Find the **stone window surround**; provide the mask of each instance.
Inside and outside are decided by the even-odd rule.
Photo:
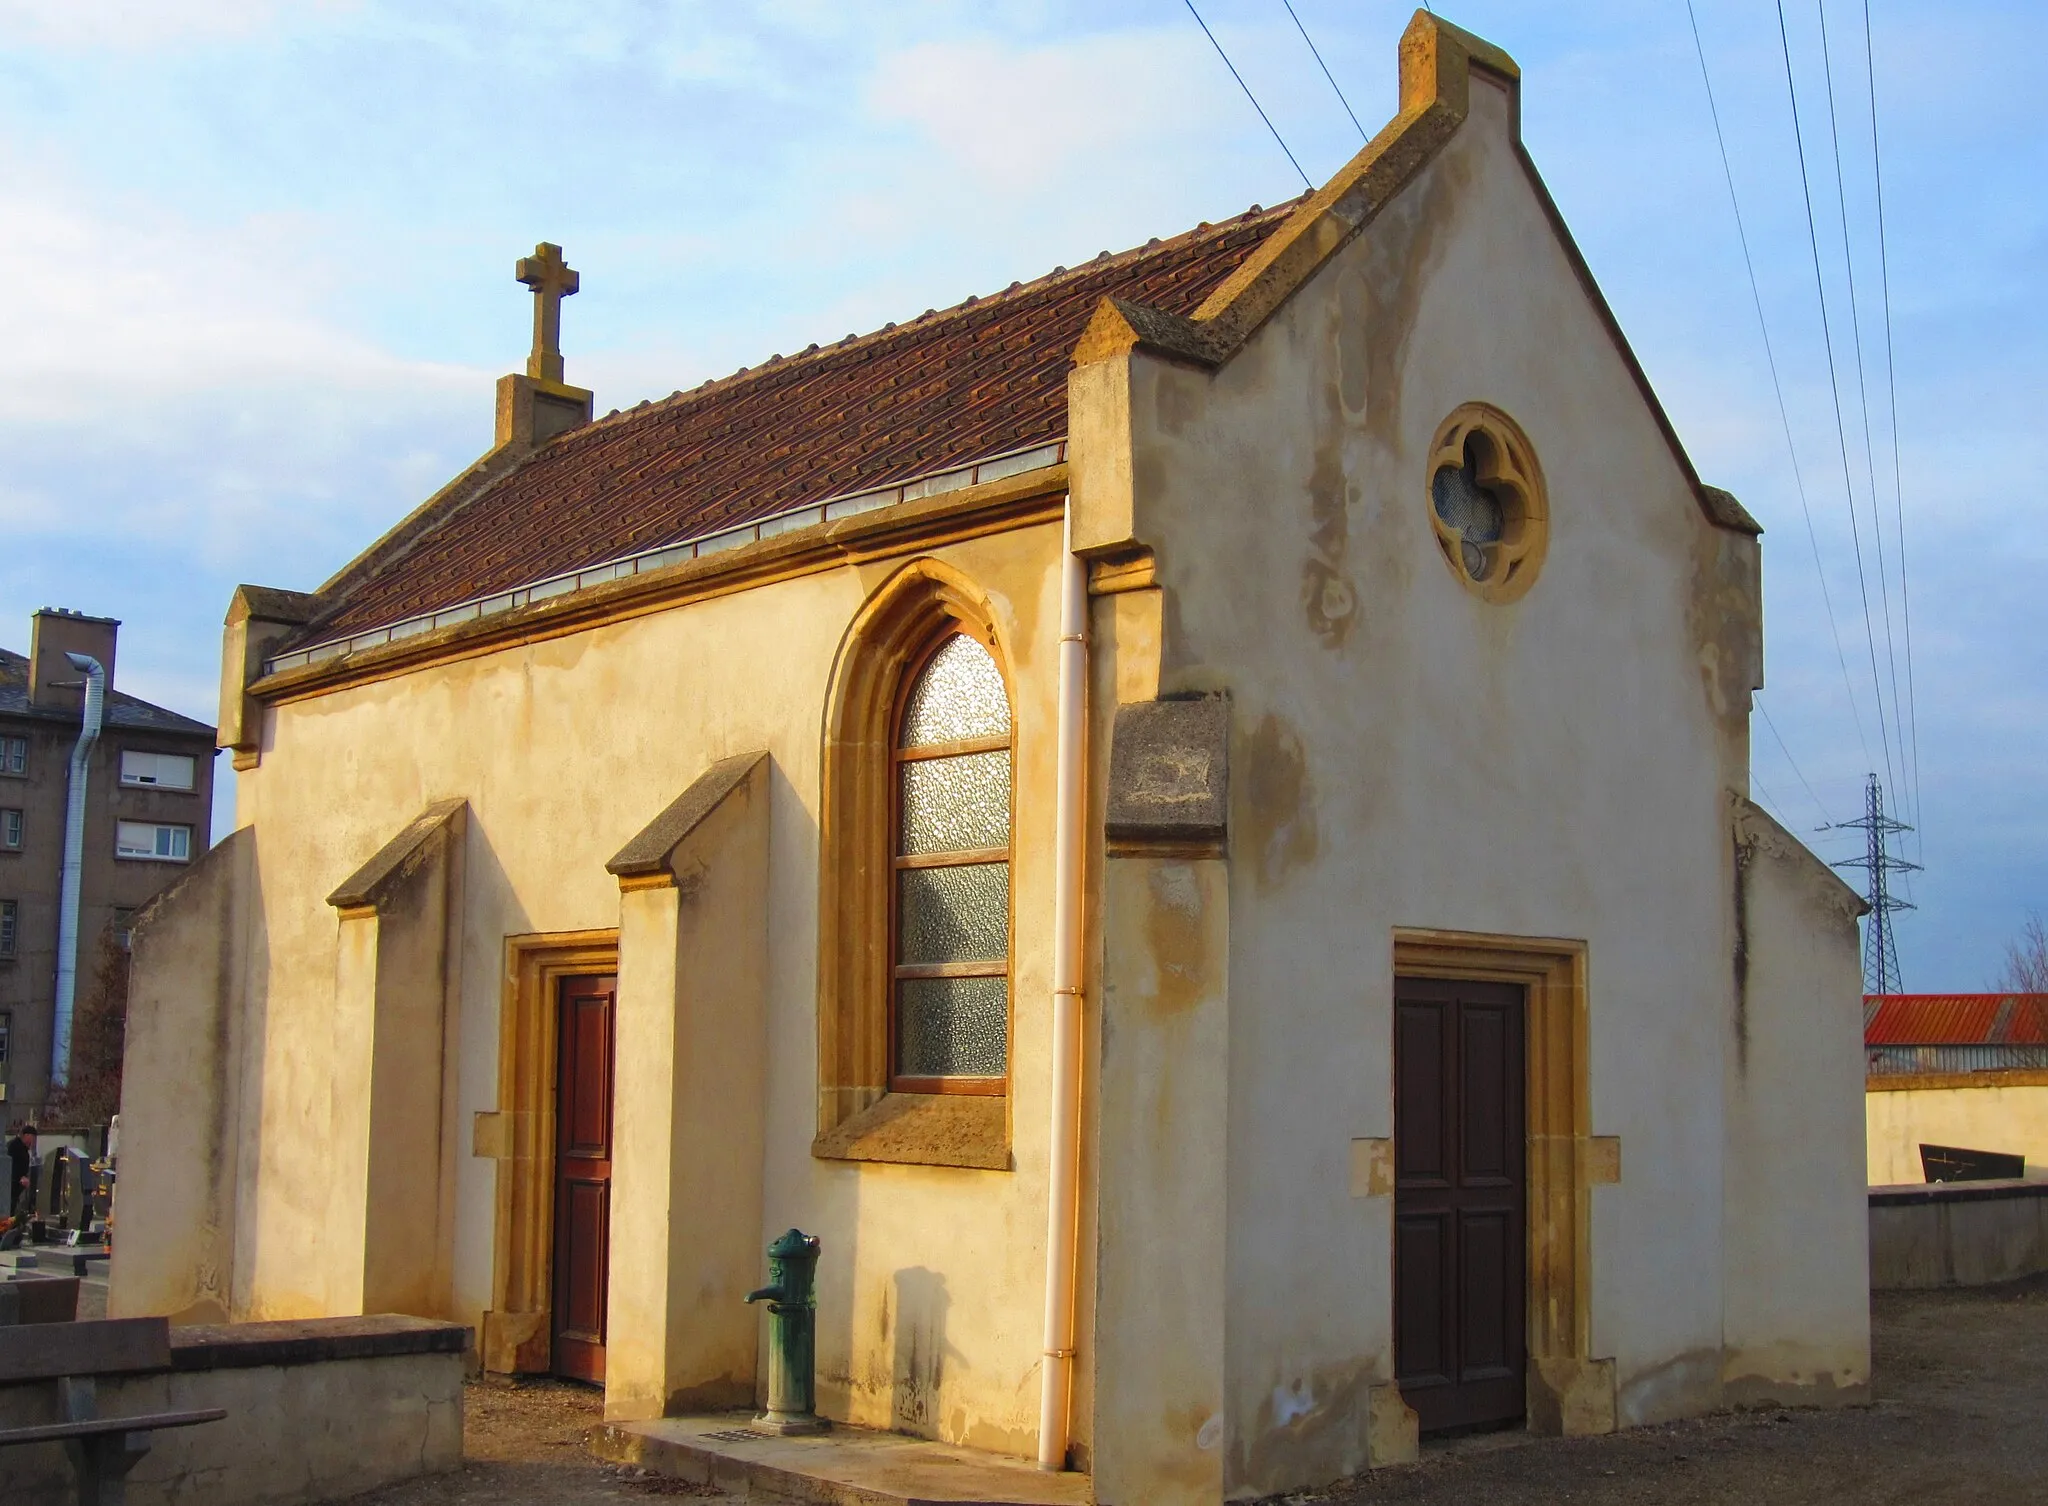
[[[1482,402],[1467,402],[1454,409],[1439,426],[1431,444],[1421,493],[1440,556],[1458,583],[1488,603],[1502,604],[1519,600],[1535,583],[1547,551],[1550,523],[1547,490],[1533,445],[1515,421],[1499,409]],[[1437,513],[1433,488],[1439,470],[1464,464],[1467,443],[1476,436],[1484,442],[1485,462],[1477,480],[1501,500],[1505,517],[1496,561],[1483,578],[1474,579],[1459,559],[1458,538]]]
[[[987,596],[958,570],[929,557],[912,560],[868,599],[843,638],[828,699],[821,773],[818,1003],[819,1117],[812,1153],[820,1159],[951,1166],[987,1170],[1011,1170],[1008,1080],[999,1095],[890,1092],[890,1026],[894,988],[890,888],[893,876],[894,742],[899,696],[909,674],[941,639],[964,631],[990,650],[1013,699],[1012,726],[1016,728],[1014,677]],[[1006,1057],[1014,1068],[1015,995],[1010,1000],[1011,1047]],[[1012,954],[1014,967],[1016,883],[1012,877]],[[1011,811],[1016,814],[1014,755]]]

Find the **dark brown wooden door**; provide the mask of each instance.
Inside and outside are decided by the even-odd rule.
[[[604,1381],[609,1244],[609,1212],[612,1146],[612,1103],[616,977],[582,976],[562,979],[559,988],[559,1023],[552,1331],[552,1367],[558,1375],[596,1382]]]
[[[1398,1381],[1425,1434],[1513,1424],[1525,1413],[1525,1221],[1526,1149],[1523,989],[1509,984],[1397,978],[1395,994],[1395,1362]]]

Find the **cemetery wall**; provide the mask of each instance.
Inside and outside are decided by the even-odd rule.
[[[461,1467],[465,1335],[459,1328],[373,1318],[339,1325],[267,1324],[175,1329],[171,1371],[100,1379],[96,1398],[103,1417],[219,1407],[229,1414],[222,1422],[153,1432],[150,1450],[127,1477],[127,1506],[177,1506],[201,1500],[211,1506],[290,1506],[332,1500],[413,1478]],[[42,1506],[72,1499],[74,1475],[60,1443],[8,1448],[0,1475],[0,1506]],[[0,1387],[0,1428],[59,1421],[54,1382]]]
[[[1925,1182],[1919,1147],[1922,1143],[2023,1155],[2029,1177],[2048,1174],[2048,1074],[2022,1071],[1951,1074],[1899,1074],[1869,1078],[1864,1096],[1867,1179],[1871,1187]]]
[[[1872,1287],[1875,1291],[1998,1284],[2048,1272],[2048,1181],[1997,1180],[1873,1187],[1868,1191]]]

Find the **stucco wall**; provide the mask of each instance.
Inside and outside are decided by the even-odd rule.
[[[1859,899],[1837,875],[1759,808],[1743,800],[1736,805],[1732,831],[1738,859],[1738,966],[1726,1065],[1728,1089],[1723,1382],[1730,1402],[1861,1400],[1867,1395],[1870,1361],[1868,1330],[1869,1224],[1859,1143],[1863,1057]]]
[[[2048,1169],[2048,1082],[2004,1085],[1995,1074],[1984,1074],[1981,1082],[1959,1085],[1951,1077],[1942,1087],[1873,1082],[1864,1097],[1867,1180],[1871,1186],[1925,1182],[1918,1146],[1925,1143],[2023,1155],[2030,1178]]]
[[[237,1257],[247,1285],[238,1318],[328,1313],[350,1278],[330,1236],[331,1131],[327,1108],[339,925],[325,895],[434,799],[469,801],[461,898],[455,1123],[498,1106],[498,1022],[508,936],[617,926],[621,894],[604,863],[715,760],[755,749],[769,752],[767,1141],[760,1244],[792,1224],[823,1237],[818,1346],[821,1406],[831,1416],[1017,1453],[1033,1447],[1043,1274],[1047,970],[1058,528],[1037,526],[937,551],[987,592],[1017,704],[1011,1173],[814,1160],[817,792],[821,710],[839,641],[859,605],[901,562],[868,562],[278,707],[267,724],[261,766],[240,779],[237,822],[255,833],[267,877],[254,953],[263,1013],[260,1174]],[[456,1159],[450,1315],[475,1324],[491,1299],[496,1164],[464,1150]]]
[[[1078,372],[1074,493],[1083,536],[1113,540],[1125,505],[1137,539],[1154,545],[1166,599],[1162,689],[1231,692],[1237,724],[1232,753],[1226,1485],[1245,1496],[1330,1478],[1367,1462],[1367,1385],[1391,1377],[1390,1199],[1348,1196],[1348,1141],[1391,1134],[1391,936],[1401,926],[1584,940],[1589,953],[1591,1133],[1621,1138],[1622,1181],[1592,1196],[1592,1354],[1615,1359],[1619,1420],[1638,1423],[1712,1406],[1721,1398],[1723,1075],[1730,1019],[1733,933],[1727,791],[1746,777],[1748,692],[1760,676],[1755,542],[1710,523],[1562,248],[1513,150],[1506,90],[1475,74],[1470,118],[1440,155],[1214,373],[1141,355]],[[1461,402],[1493,403],[1527,431],[1548,481],[1552,533],[1542,575],[1519,603],[1487,604],[1451,577],[1430,533],[1426,453],[1437,425]],[[1104,1206],[1118,1200],[1105,1155]]]
[[[208,852],[141,916],[133,934],[122,1107],[126,1134],[121,1148],[122,1182],[114,1211],[121,1243],[110,1270],[109,1313],[113,1316],[161,1315],[185,1322],[223,1322],[231,1310],[243,1130],[243,1075],[254,1022],[242,1008],[247,936],[257,889],[253,837],[237,830]]]

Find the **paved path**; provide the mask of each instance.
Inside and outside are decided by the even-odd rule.
[[[1417,1466],[1378,1472],[1336,1488],[1286,1497],[1288,1503],[1425,1506],[1774,1506],[2006,1506],[2048,1501],[2048,1452],[2040,1430],[2048,1409],[2048,1278],[2004,1288],[1878,1297],[1873,1314],[1878,1373],[1875,1405],[1834,1411],[1775,1411],[1733,1414],[1595,1439],[1473,1442],[1428,1454]],[[469,1461],[462,1474],[422,1481],[358,1499],[362,1506],[577,1506],[667,1498],[730,1499],[693,1487],[600,1464],[581,1448],[582,1433],[600,1417],[596,1392],[559,1381],[513,1383],[492,1379],[471,1387],[466,1432]]]

